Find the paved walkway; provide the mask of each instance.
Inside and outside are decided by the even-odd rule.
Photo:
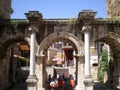
[[[104,84],[97,82],[95,82],[94,89],[92,90],[114,90],[112,89],[106,88],[108,87]],[[26,83],[20,83],[18,84],[14,87],[8,90],[27,90],[27,88]]]

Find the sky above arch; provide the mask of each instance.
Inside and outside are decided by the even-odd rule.
[[[31,11],[39,11],[41,14],[42,12],[43,18],[77,18],[80,11],[87,9],[89,9],[97,12],[96,17],[97,18],[106,18],[106,0],[12,0],[12,7],[14,12],[13,13],[11,16],[11,19],[24,19],[26,18],[24,14],[25,13]]]

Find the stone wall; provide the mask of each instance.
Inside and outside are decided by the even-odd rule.
[[[9,61],[10,56],[5,55],[7,56],[3,59],[1,60],[0,58],[0,90],[5,90],[11,86],[11,84],[9,82],[9,70],[10,64],[9,66],[10,61],[9,63],[10,59]],[[8,53],[9,53],[9,52],[8,51]]]
[[[21,70],[20,66],[19,68],[18,65],[17,60],[19,59],[15,58],[12,58],[10,54],[11,54],[12,51],[10,50],[12,49],[11,46],[7,49],[7,51],[5,57],[1,59],[0,57],[0,90],[8,90],[9,88],[22,81],[23,83],[26,78],[28,74],[28,70]]]
[[[107,17],[109,17],[107,18],[116,17],[120,16],[120,8],[119,10],[120,6],[120,0],[106,0],[106,5]]]
[[[0,0],[0,20],[1,18],[5,19],[9,19],[10,18],[10,14],[12,10],[11,7],[11,0]]]

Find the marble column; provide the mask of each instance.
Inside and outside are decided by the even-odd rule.
[[[85,73],[84,82],[85,88],[84,86],[85,90],[93,90],[93,86],[94,82],[92,76],[91,77],[90,66],[90,44],[89,40],[90,36],[89,33],[90,35],[91,26],[87,25],[85,25],[85,27],[84,25],[82,29],[84,33],[84,40],[85,44],[84,48],[85,52],[85,70],[84,75]]]
[[[37,90],[45,90],[44,86],[45,87],[44,83],[45,85],[45,81],[43,73],[43,61],[44,55],[38,55],[36,56],[37,58],[36,71],[35,70],[38,81],[37,84]]]
[[[76,66],[76,60],[75,56],[76,54],[74,49],[73,54],[73,62],[75,68]]]
[[[36,32],[32,31],[31,37],[31,41],[30,52],[30,74],[28,75],[35,75],[35,42],[36,36]]]
[[[30,27],[31,34],[31,38],[30,49],[30,68],[29,75],[26,81],[27,83],[27,90],[37,90],[37,86],[36,88],[37,84],[37,78],[35,74],[35,47],[36,33],[36,28],[32,28]]]
[[[77,74],[76,72],[77,76],[77,84],[75,90],[83,90],[84,85],[83,82],[83,78],[84,68],[83,70],[84,64],[84,58],[83,54],[78,54],[76,55],[77,63],[77,67],[76,65],[77,69]]]
[[[117,60],[117,68],[118,76],[120,76],[120,60],[118,58]],[[118,77],[118,82],[120,82],[120,77]]]
[[[48,49],[47,54],[48,58],[47,56],[47,60],[50,60],[50,50]]]
[[[29,29],[30,33],[31,31],[31,35],[30,48],[30,71],[28,79],[26,80],[27,84],[27,90],[37,90],[37,78],[35,74],[35,63],[36,59],[35,61],[36,57],[35,55],[36,53],[35,46],[37,46],[36,43],[37,45],[36,38],[36,32],[38,32],[38,30],[42,24],[43,19],[42,18],[42,14],[38,12],[40,11],[30,11],[27,13],[25,13],[25,15],[29,21],[30,26]]]

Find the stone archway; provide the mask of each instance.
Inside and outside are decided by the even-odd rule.
[[[120,72],[120,68],[119,70],[120,66],[120,59],[119,61],[120,55],[120,35],[114,32],[110,32],[106,34],[105,33],[104,37],[99,38],[97,41],[99,42],[103,42],[109,45],[110,47],[110,51],[108,52],[110,56],[110,58],[111,56],[113,60],[112,63],[113,64],[112,67],[113,65],[112,70],[108,70],[110,71],[108,72],[113,74],[108,74],[109,77],[111,77],[109,75],[113,75],[113,79],[116,80],[117,83],[119,83],[120,79],[119,80]],[[111,78],[107,78],[109,79]]]
[[[56,40],[57,42],[58,39],[62,39],[63,38],[69,40],[72,45],[73,43],[73,47],[74,45],[77,50],[77,53],[83,53],[84,49],[83,51],[84,48],[83,45],[84,47],[83,42],[80,37],[80,39],[77,38],[77,37],[70,33],[64,32],[56,32],[51,34],[43,40],[39,46],[39,50],[38,50],[37,54],[40,54],[40,50],[41,51],[48,48],[50,45],[51,44]]]
[[[84,50],[84,44],[82,40],[76,37],[72,34],[65,32],[56,32],[54,33],[53,33],[46,37],[41,43],[38,47],[37,52],[36,56],[37,55],[36,71],[36,75],[38,79],[38,84],[37,86],[38,90],[44,89],[45,77],[46,72],[45,72],[44,68],[45,70],[44,64],[43,66],[45,56],[45,52],[49,47],[52,43],[62,39],[62,40],[66,40],[67,41],[74,47],[77,54],[76,53],[77,61],[77,69],[76,67],[77,71],[77,81],[79,81],[77,84],[77,88],[80,88],[76,90],[81,90],[82,87],[83,89],[83,82],[82,84],[83,80],[83,68],[84,62],[83,58]]]
[[[2,40],[2,44],[1,42],[2,45],[0,47],[1,52],[0,53],[0,67],[1,67],[0,71],[1,71],[0,75],[1,83],[0,83],[2,86],[1,85],[0,90],[4,90],[9,88],[12,87],[13,84],[17,84],[18,82],[17,83],[18,78],[16,78],[16,72],[18,72],[22,70],[18,69],[17,64],[18,66],[17,59],[14,55],[15,54],[19,54],[17,53],[16,53],[18,49],[19,45],[16,44],[22,42],[23,42],[23,41],[27,43],[29,42],[21,35],[21,38],[20,35],[17,34],[15,37],[15,35],[11,35],[10,37],[10,35],[6,35],[6,38]],[[17,49],[15,48],[16,46],[17,48]],[[21,79],[22,80],[20,77],[19,80]],[[4,72],[5,71],[7,72]]]

